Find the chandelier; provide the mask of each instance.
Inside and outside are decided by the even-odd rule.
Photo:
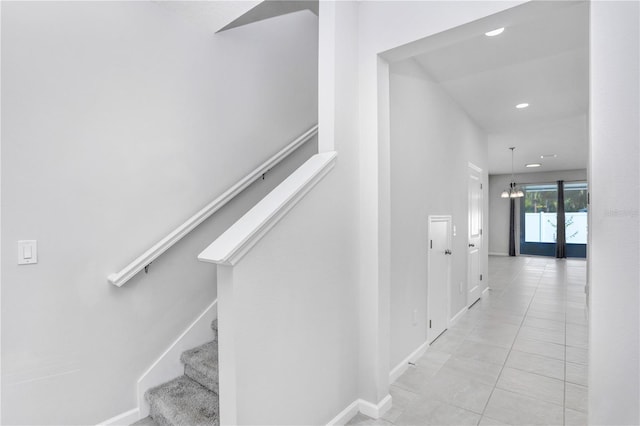
[[[524,192],[518,188],[515,182],[514,173],[514,153],[515,147],[510,147],[511,153],[512,165],[511,181],[509,185],[509,188],[504,190],[501,194],[501,198],[519,198],[524,196]]]

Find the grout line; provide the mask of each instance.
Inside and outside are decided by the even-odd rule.
[[[563,395],[563,410],[562,414],[563,418],[563,425],[567,424],[566,423],[566,409],[567,375],[567,305],[567,301],[566,294],[567,290],[566,279],[567,269],[565,264],[564,277],[563,283],[565,284],[565,312],[564,319],[565,317],[564,325],[565,335],[564,358],[564,372]]]
[[[525,320],[538,288],[540,284],[540,280],[542,279],[542,274],[541,274],[537,284],[522,318],[518,331],[506,357],[492,390],[482,411],[480,421],[485,415],[486,409],[493,394],[501,377],[503,371],[510,356],[513,349],[514,344],[517,339]],[[520,270],[516,275],[507,287],[513,286],[512,285],[522,273],[522,266]]]
[[[527,259],[524,263],[518,262],[513,269],[509,267],[501,269],[501,273],[507,272],[508,279],[501,277],[500,282],[499,292],[494,292],[496,302],[501,303],[505,301],[505,294],[511,294],[511,290],[516,292],[519,288],[516,284],[523,276],[527,282],[524,286],[533,289],[526,308],[523,313],[516,335],[503,362],[490,394],[480,414],[478,426],[486,414],[486,409],[493,395],[508,360],[514,349],[515,343],[527,318],[531,308],[536,300],[536,296],[540,294],[542,298],[547,297],[542,291],[548,287],[563,291],[564,299],[560,301],[564,309],[564,350],[563,369],[564,377],[563,384],[562,423],[566,423],[566,399],[567,353],[568,303],[569,288],[567,282],[568,271],[565,264],[561,270],[562,278],[557,282],[558,263],[555,259],[546,261],[541,267],[534,265],[531,271],[525,271],[531,259]],[[548,284],[544,274],[554,275],[554,282]],[[477,322],[471,329],[467,331],[464,340],[478,327]],[[548,377],[542,374],[525,370],[520,370],[537,376]],[[515,391],[508,392],[539,400],[539,398],[525,395]],[[448,405],[462,409],[450,401],[442,401]],[[489,306],[485,313],[493,311],[496,307]],[[538,356],[554,359],[540,354]],[[561,380],[554,377],[549,377],[555,380]],[[412,390],[407,392],[415,394]],[[556,402],[551,404],[559,406]],[[477,412],[467,409],[463,409],[468,411]],[[557,323],[563,323],[560,319]]]

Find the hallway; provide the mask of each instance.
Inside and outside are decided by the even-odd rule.
[[[455,325],[436,340],[416,363],[390,387],[394,405],[380,420],[374,420],[359,414],[350,421],[349,425],[519,425],[524,424],[587,425],[587,351],[588,345],[586,297],[584,291],[586,280],[586,260],[560,260],[538,257],[503,257],[489,256],[489,291]]]

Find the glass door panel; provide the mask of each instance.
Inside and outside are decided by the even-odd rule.
[[[586,181],[579,183],[565,183],[564,195],[565,201],[565,222],[567,249],[566,253],[568,257],[586,257],[586,249],[588,230],[588,207],[587,203],[588,197],[588,189]]]
[[[555,256],[555,244],[557,232],[557,184],[543,184],[541,185],[530,185],[523,187],[524,196],[521,200],[520,211],[521,224],[520,253],[525,254],[551,256]]]

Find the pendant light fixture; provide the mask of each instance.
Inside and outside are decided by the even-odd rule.
[[[515,182],[514,173],[514,153],[515,147],[510,147],[512,160],[512,166],[511,181],[509,185],[509,188],[504,190],[501,194],[501,198],[519,198],[524,196],[524,192],[518,188]]]

